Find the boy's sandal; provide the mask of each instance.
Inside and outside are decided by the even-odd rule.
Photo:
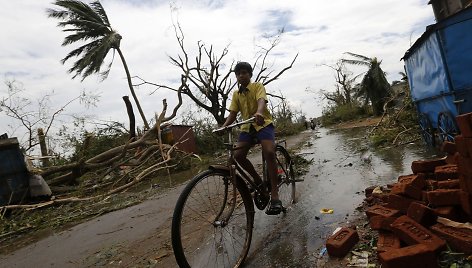
[[[271,200],[268,209],[266,210],[266,214],[269,215],[277,215],[281,213],[283,209],[282,202],[279,200]]]

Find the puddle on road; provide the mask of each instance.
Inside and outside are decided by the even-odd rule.
[[[383,185],[396,181],[399,175],[411,174],[411,161],[436,157],[438,152],[421,145],[411,144],[376,150],[369,147],[368,142],[364,137],[366,129],[362,128],[343,130],[330,130],[322,128],[313,133],[313,138],[308,142],[311,146],[302,148],[300,152],[305,158],[313,160],[308,172],[302,177],[306,180],[297,184],[298,203],[293,206],[286,215],[268,216],[261,211],[256,212],[255,225],[251,250],[246,263],[246,267],[312,267],[314,258],[319,254],[318,249],[323,246],[326,238],[338,226],[347,223],[358,205],[362,203],[364,196],[363,190],[367,187],[374,185]],[[333,214],[323,214],[319,211],[324,208],[329,208],[334,210]]]

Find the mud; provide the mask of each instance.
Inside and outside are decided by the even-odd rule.
[[[253,240],[245,267],[307,267],[326,266],[327,256],[320,257],[320,251],[323,247],[325,239],[337,226],[346,225],[353,220],[355,208],[362,202],[364,189],[369,186],[386,184],[395,180],[399,175],[409,173],[410,164],[413,160],[433,157],[435,152],[425,150],[423,146],[411,145],[372,151],[364,138],[365,128],[334,131],[322,128],[316,131],[306,131],[287,140],[289,149],[295,147],[301,142],[304,146],[298,153],[312,160],[307,173],[301,177],[305,180],[297,184],[298,198],[299,202],[290,208],[287,214],[276,216],[268,216],[260,211],[256,212]],[[184,185],[180,185],[137,205],[122,210],[109,213],[61,232],[54,232],[48,237],[6,255],[0,255],[0,267],[95,267],[99,266],[116,267],[176,267],[170,241],[170,228],[172,213],[177,199]],[[321,208],[330,208],[334,210],[333,214],[320,214]],[[258,162],[261,155],[255,152],[252,157],[252,161]]]

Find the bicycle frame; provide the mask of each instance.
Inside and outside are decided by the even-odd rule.
[[[233,193],[231,195],[231,207],[229,213],[222,218],[219,222],[224,225],[227,221],[228,222],[236,206],[237,191],[236,184],[236,170],[240,174],[245,182],[250,184],[256,190],[254,191],[261,192],[257,185],[253,181],[252,176],[249,175],[234,158],[234,151],[245,148],[245,146],[235,146],[233,141],[233,137],[232,128],[245,124],[254,122],[255,118],[254,117],[240,122],[234,123],[225,127],[213,130],[213,133],[228,130],[228,141],[230,141],[226,144],[228,147],[228,158],[227,165],[229,168],[231,181],[234,185],[233,189]],[[216,218],[217,220],[221,215],[222,211],[219,212]],[[264,180],[267,178],[263,178]]]

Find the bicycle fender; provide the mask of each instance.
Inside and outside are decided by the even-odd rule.
[[[210,165],[209,168],[211,170],[219,170],[217,169],[222,170],[229,171],[229,167],[225,165],[220,165],[216,164],[214,165]]]

